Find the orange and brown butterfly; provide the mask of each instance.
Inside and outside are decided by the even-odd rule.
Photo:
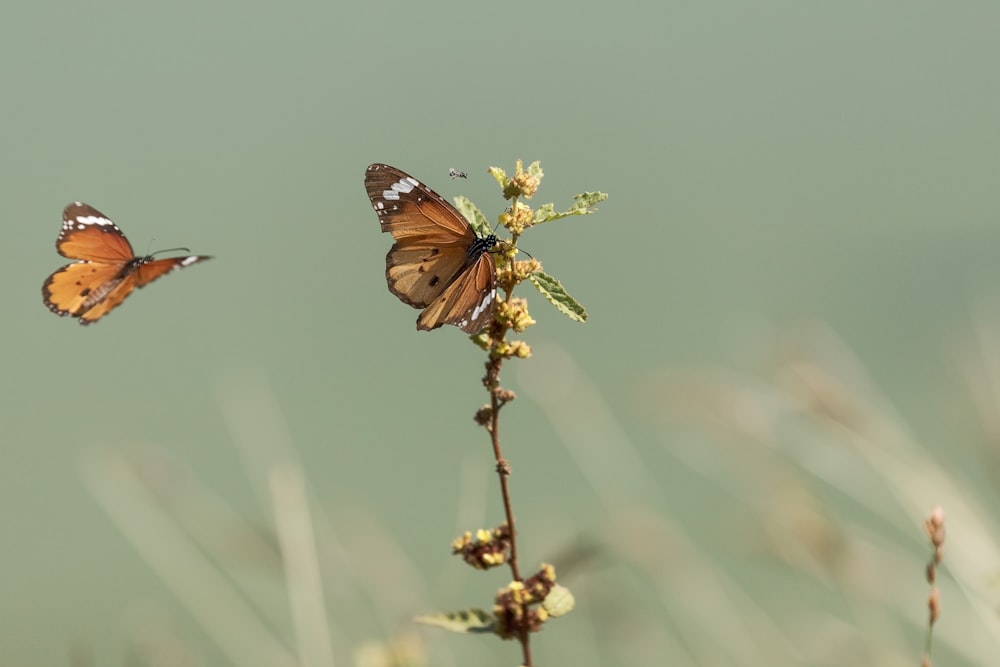
[[[417,330],[432,330],[444,324],[454,325],[470,335],[482,331],[492,318],[496,305],[496,263],[491,251],[498,242],[495,234],[480,238],[459,211],[428,187],[399,169],[383,164],[371,164],[366,171],[365,186],[372,205],[379,218],[383,232],[390,232],[395,242],[386,257],[386,277],[389,290],[403,302],[423,310],[417,320]]]
[[[53,312],[61,316],[78,317],[80,325],[88,325],[98,320],[123,302],[135,288],[144,286],[170,272],[206,260],[210,256],[187,256],[155,259],[151,256],[137,257],[123,232],[106,215],[86,204],[75,201],[64,209],[62,229],[56,240],[57,251],[63,256],[77,261],[62,267],[47,278],[42,287],[44,303]]]

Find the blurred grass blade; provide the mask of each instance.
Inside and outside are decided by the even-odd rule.
[[[299,468],[289,463],[273,467],[269,480],[277,530],[285,567],[286,582],[302,667],[333,667],[333,652],[328,629],[329,624],[323,597],[323,588],[316,548],[316,541],[311,520],[303,475]]]
[[[143,482],[132,461],[114,451],[102,450],[94,453],[84,462],[83,475],[88,488],[108,515],[151,568],[232,663],[246,667],[298,667],[299,662],[263,622],[231,584],[206,558],[159,504]]]

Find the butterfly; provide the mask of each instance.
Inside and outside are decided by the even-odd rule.
[[[42,286],[43,301],[50,310],[59,315],[77,317],[81,326],[95,322],[119,305],[137,287],[141,288],[169,272],[209,259],[209,256],[192,256],[155,259],[151,256],[137,257],[123,232],[105,215],[87,204],[76,202],[64,208],[62,229],[56,239],[56,247],[59,254],[78,261],[64,266],[50,275]]]
[[[453,168],[449,168],[449,175],[452,180],[458,178],[467,179],[468,175],[466,172],[457,170]]]
[[[461,213],[434,191],[399,169],[383,164],[372,164],[366,169],[365,186],[371,203],[380,221],[382,232],[390,232],[395,242],[386,257],[386,278],[389,290],[406,304],[423,309],[417,320],[417,330],[431,330],[446,324],[457,326],[466,333],[474,334],[483,330],[492,317],[496,306],[496,265],[491,250],[499,241],[495,235],[479,237]]]

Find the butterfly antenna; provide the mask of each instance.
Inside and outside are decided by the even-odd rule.
[[[180,251],[189,253],[191,252],[189,248],[182,247],[160,250],[153,252],[149,252],[149,248],[155,240],[154,236],[147,245],[147,256],[155,256],[156,254],[160,254],[170,252]]]
[[[180,251],[190,253],[190,249],[185,247],[178,247],[174,248],[161,250],[159,250],[149,254],[154,255],[169,252],[173,252]]]

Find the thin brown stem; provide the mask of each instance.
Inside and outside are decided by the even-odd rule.
[[[495,391],[491,391],[491,417],[490,428],[491,438],[496,464],[496,468],[499,478],[504,509],[510,533],[511,551],[509,562],[514,580],[522,581],[519,570],[516,542],[515,522],[510,497],[508,479],[511,471],[507,462],[502,456],[498,429],[499,423],[499,411],[501,406]],[[493,363],[499,372],[499,360]]]
[[[487,385],[491,399],[491,415],[488,429],[490,433],[502,497],[503,504],[510,537],[510,555],[509,564],[513,579],[519,582],[523,581],[520,571],[517,548],[517,534],[508,481],[511,471],[510,466],[502,454],[499,433],[499,413],[506,401],[501,401],[499,379],[503,359],[495,358],[487,361]],[[530,646],[530,636],[526,622],[530,611],[525,603],[522,607],[522,618],[526,620],[518,634],[518,639],[522,647],[524,667],[533,667]]]
[[[510,541],[510,553],[509,564],[514,582],[524,582],[520,572],[517,546],[517,533],[508,481],[511,473],[511,469],[501,450],[499,431],[499,412],[510,399],[500,386],[500,374],[503,358],[499,356],[492,356],[492,349],[490,358],[486,363],[485,385],[490,394],[490,417],[487,428],[490,434]],[[528,621],[530,610],[526,603],[522,607],[522,616],[524,620],[518,633],[518,639],[522,647],[524,667],[532,667]],[[493,340],[504,341],[509,329],[504,325]],[[504,285],[505,302],[510,303],[513,284]],[[512,210],[517,211],[517,197],[512,201]],[[516,246],[517,238],[516,234],[512,241]]]

